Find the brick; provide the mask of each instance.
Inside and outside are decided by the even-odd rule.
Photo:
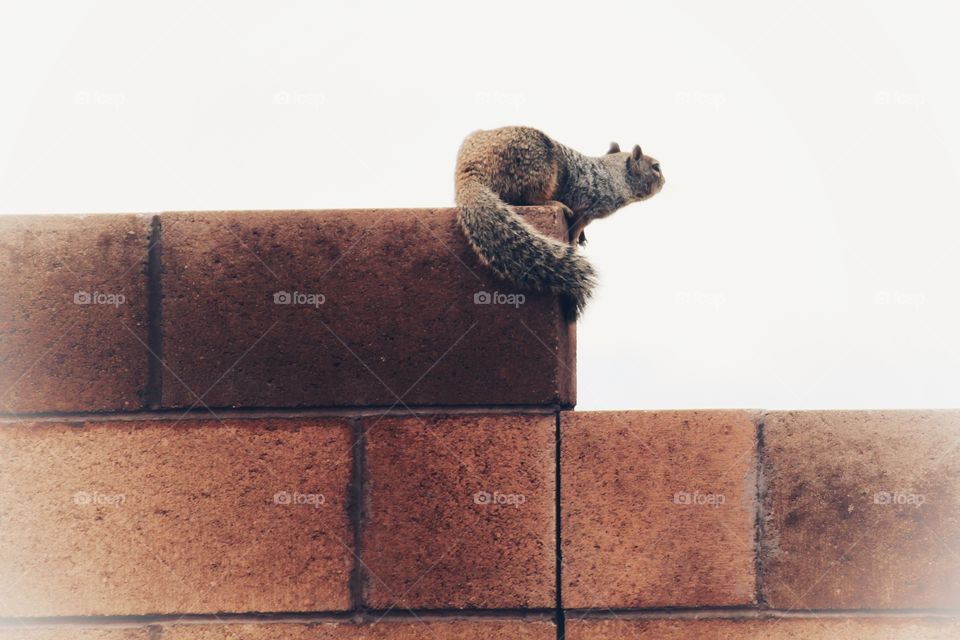
[[[755,602],[755,529],[756,427],[751,413],[740,411],[699,411],[629,412],[565,412],[561,414],[562,579],[565,608],[608,608],[745,605]]]
[[[0,424],[0,576],[0,596],[5,616],[66,616],[326,610],[344,610],[349,607],[348,586],[352,563],[352,537],[347,512],[352,436],[348,422],[336,420],[272,419],[266,420],[34,423]],[[285,500],[279,492],[319,495],[310,505],[308,498]]]
[[[364,583],[365,603],[372,608],[543,608],[555,606],[555,417],[551,415],[474,415],[395,418],[366,420],[366,500],[361,552],[367,573]]]
[[[551,622],[537,621],[484,619],[470,620],[457,619],[443,620],[427,620],[420,618],[409,621],[381,621],[370,624],[332,623],[296,624],[281,623],[271,624],[181,625],[175,625],[163,629],[160,640],[274,640],[279,637],[288,640],[420,640],[424,639],[441,640],[555,640],[556,628]]]
[[[50,627],[41,627],[29,626],[24,623],[13,622],[8,626],[0,626],[0,640],[150,640],[149,630],[145,627],[135,628],[114,628],[106,629],[102,628],[70,626]]]
[[[623,638],[666,640],[733,640],[761,638],[773,640],[953,640],[960,636],[960,620],[935,618],[805,618],[719,619],[696,620],[692,619],[600,620],[567,620],[566,639],[571,640],[619,640]]]
[[[557,297],[527,293],[525,303],[517,308],[502,304],[474,305],[474,295],[480,291],[510,293],[509,288],[476,260],[457,224],[454,209],[411,209],[403,210],[171,213],[162,215],[163,353],[168,366],[163,379],[163,404],[182,408],[201,401],[211,406],[358,406],[500,404],[574,404],[573,329],[563,321]],[[565,225],[558,209],[543,208],[527,211],[528,218],[546,232],[561,236]],[[323,304],[274,304],[274,293],[323,294]]]
[[[113,411],[135,410],[142,406],[148,374],[147,328],[146,323],[147,297],[146,268],[150,235],[150,216],[124,215],[50,215],[42,216],[0,216],[0,412]],[[86,294],[99,303],[83,304]]]
[[[782,608],[960,608],[960,412],[862,411],[769,413],[765,419],[764,475],[766,479],[764,505],[765,517],[762,560],[763,589],[771,606]]]

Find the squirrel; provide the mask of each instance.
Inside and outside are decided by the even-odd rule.
[[[582,312],[596,282],[595,270],[585,258],[577,254],[575,241],[582,245],[586,242],[584,227],[594,220],[605,217],[628,204],[650,198],[663,188],[664,178],[657,160],[643,154],[639,144],[630,152],[621,152],[618,143],[612,143],[605,155],[594,157],[584,155],[555,141],[539,130],[530,127],[512,126],[489,130],[475,131],[465,139],[458,153],[455,181],[455,196],[459,223],[479,260],[502,278],[525,290],[543,291],[560,295],[565,299],[568,318],[575,320]],[[568,223],[569,244],[556,241],[536,231],[512,209],[512,205],[549,205],[561,207]]]

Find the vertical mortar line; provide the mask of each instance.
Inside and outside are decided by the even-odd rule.
[[[764,472],[765,434],[765,412],[761,412],[756,421],[756,473],[755,480],[756,484],[755,529],[755,586],[757,606],[763,610],[768,607],[763,588],[763,578],[762,569],[764,534],[765,510],[764,506],[765,492]]]
[[[160,214],[152,216],[147,262],[147,343],[149,348],[147,385],[145,392],[145,406],[150,409],[159,409],[162,402],[162,322],[161,247],[161,223]]]
[[[147,626],[147,631],[149,640],[161,640],[163,634],[162,627],[158,624],[151,624]]]
[[[364,576],[362,561],[362,531],[365,522],[366,464],[366,440],[363,419],[359,416],[351,418],[353,462],[352,466],[348,500],[348,516],[353,532],[353,542],[354,554],[349,582],[350,601],[352,616],[356,622],[361,622],[365,614],[365,608],[363,600],[363,586]]]
[[[556,413],[555,442],[555,546],[556,616],[557,640],[565,640],[565,615],[563,607],[562,590],[562,552],[561,519],[562,514],[561,491],[561,418],[562,413],[559,409]]]

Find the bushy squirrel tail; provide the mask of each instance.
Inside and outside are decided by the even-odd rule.
[[[528,224],[492,190],[475,177],[461,175],[456,184],[456,201],[459,221],[471,246],[483,263],[488,266],[499,276],[523,290],[546,291],[566,298],[568,318],[575,319],[582,311],[596,282],[595,271],[588,261],[576,253],[575,246],[557,241],[540,234]]]

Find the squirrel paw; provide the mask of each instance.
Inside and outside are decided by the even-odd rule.
[[[556,206],[561,208],[569,227],[569,242],[572,244],[576,243],[583,247],[586,243],[586,237],[582,230],[585,225],[582,220],[578,218],[577,214],[565,204],[561,202],[553,200],[549,200],[543,203],[547,206]]]
[[[576,214],[565,204],[559,201],[553,200],[548,200],[543,203],[544,206],[553,206],[561,208],[563,212],[566,219],[571,222],[576,218]]]

